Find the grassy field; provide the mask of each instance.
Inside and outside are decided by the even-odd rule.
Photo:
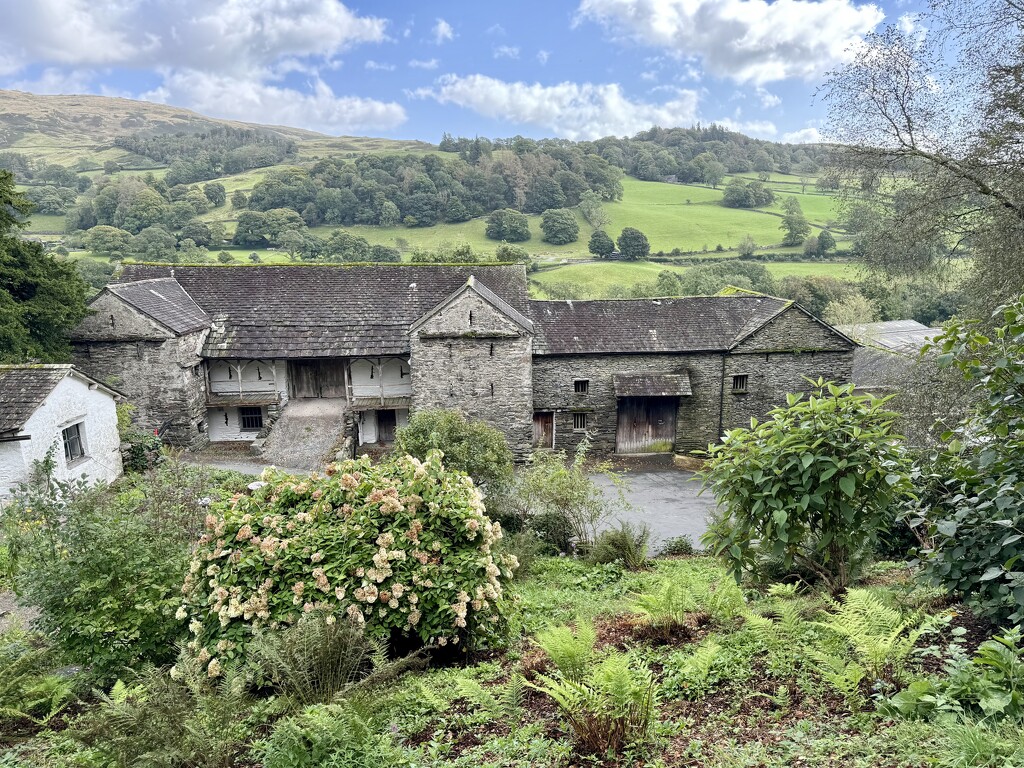
[[[624,194],[622,201],[605,205],[612,221],[608,229],[614,235],[626,226],[636,227],[647,235],[653,250],[671,251],[675,247],[685,251],[712,250],[719,244],[728,249],[734,249],[745,235],[750,235],[760,247],[780,244],[783,234],[780,228],[782,212],[780,199],[773,205],[763,209],[732,209],[720,205],[725,182],[717,190],[701,185],[682,185],[640,181],[628,177],[623,179]],[[775,191],[787,195],[793,194],[799,201],[809,221],[818,231],[836,216],[833,198],[816,194],[799,194],[799,184],[793,192],[787,187]]]
[[[571,283],[579,286],[586,298],[600,298],[607,295],[612,287],[630,286],[636,283],[654,281],[662,270],[684,273],[688,267],[654,262],[591,262],[580,264],[570,264],[541,271],[530,275],[533,292],[540,296],[545,295],[545,287],[557,283]],[[850,279],[856,278],[856,266],[848,263],[824,262],[769,262],[764,265],[774,277],[779,278],[792,275],[801,277],[822,276]]]

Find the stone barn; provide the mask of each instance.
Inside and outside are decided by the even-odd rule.
[[[95,377],[114,382],[136,404],[143,427],[159,429],[169,441],[196,449],[209,441],[248,441],[264,446],[268,458],[286,464],[289,455],[327,456],[343,444],[388,444],[414,410],[451,407],[500,427],[518,457],[537,449],[573,449],[586,436],[600,453],[686,453],[704,448],[727,430],[784,402],[787,393],[808,388],[806,377],[850,381],[855,343],[790,301],[743,292],[711,297],[586,301],[540,301],[528,299],[526,270],[520,265],[274,265],[243,267],[127,265],[119,278],[92,301],[93,314],[73,333],[76,363]]]

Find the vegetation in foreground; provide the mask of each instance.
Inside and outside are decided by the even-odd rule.
[[[515,473],[490,430],[447,413],[424,414],[399,437],[408,454],[334,464],[325,474],[294,478],[271,470],[258,481],[181,464],[170,457],[105,489],[52,484],[43,471],[2,514],[7,574],[21,598],[42,612],[35,631],[16,628],[0,635],[0,764],[7,766],[747,766],[1016,766],[1024,763],[1024,645],[1021,616],[1019,439],[1024,373],[1024,302],[1000,310],[992,344],[973,324],[951,323],[936,342],[937,362],[960,372],[973,396],[957,427],[920,446],[900,438],[887,404],[825,382],[712,448],[704,479],[723,502],[698,555],[681,539],[651,560],[644,529],[605,525],[616,505],[591,482],[585,447],[574,458],[546,453]],[[476,478],[440,461],[444,448]],[[488,445],[493,467],[468,448]]]

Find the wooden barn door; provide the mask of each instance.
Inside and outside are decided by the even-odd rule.
[[[293,398],[345,398],[345,386],[344,363],[339,360],[324,360],[322,361],[299,361],[291,362],[289,370],[292,394]]]
[[[394,443],[397,423],[396,410],[379,410],[376,412],[377,420],[377,439],[378,443]]]
[[[618,418],[616,438],[616,452],[624,454],[657,453],[667,453],[672,451],[675,439],[678,398],[672,397],[624,397],[618,399]]]
[[[553,448],[554,434],[554,416],[553,412],[535,412],[533,424],[533,447],[538,448]]]
[[[321,398],[321,392],[319,372],[319,363],[315,361],[294,361],[289,363],[289,378],[291,389],[291,396],[295,398]]]

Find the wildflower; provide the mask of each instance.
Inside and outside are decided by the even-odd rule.
[[[336,598],[340,601],[345,598],[346,591],[344,587],[339,586],[335,588],[335,592]]]
[[[319,563],[324,559],[324,555],[323,551],[318,551],[314,553],[310,556],[311,562],[315,563]]]
[[[245,523],[239,530],[236,535],[237,540],[244,541],[253,538],[253,532],[251,526]]]
[[[208,677],[213,678],[220,676],[222,670],[220,662],[217,658],[211,659],[207,668],[207,673]]]
[[[340,483],[342,487],[347,490],[352,490],[358,487],[358,481],[352,474],[344,473],[341,478]]]
[[[179,621],[183,621],[188,615],[187,610],[184,606],[180,606],[175,615],[175,619]]]

